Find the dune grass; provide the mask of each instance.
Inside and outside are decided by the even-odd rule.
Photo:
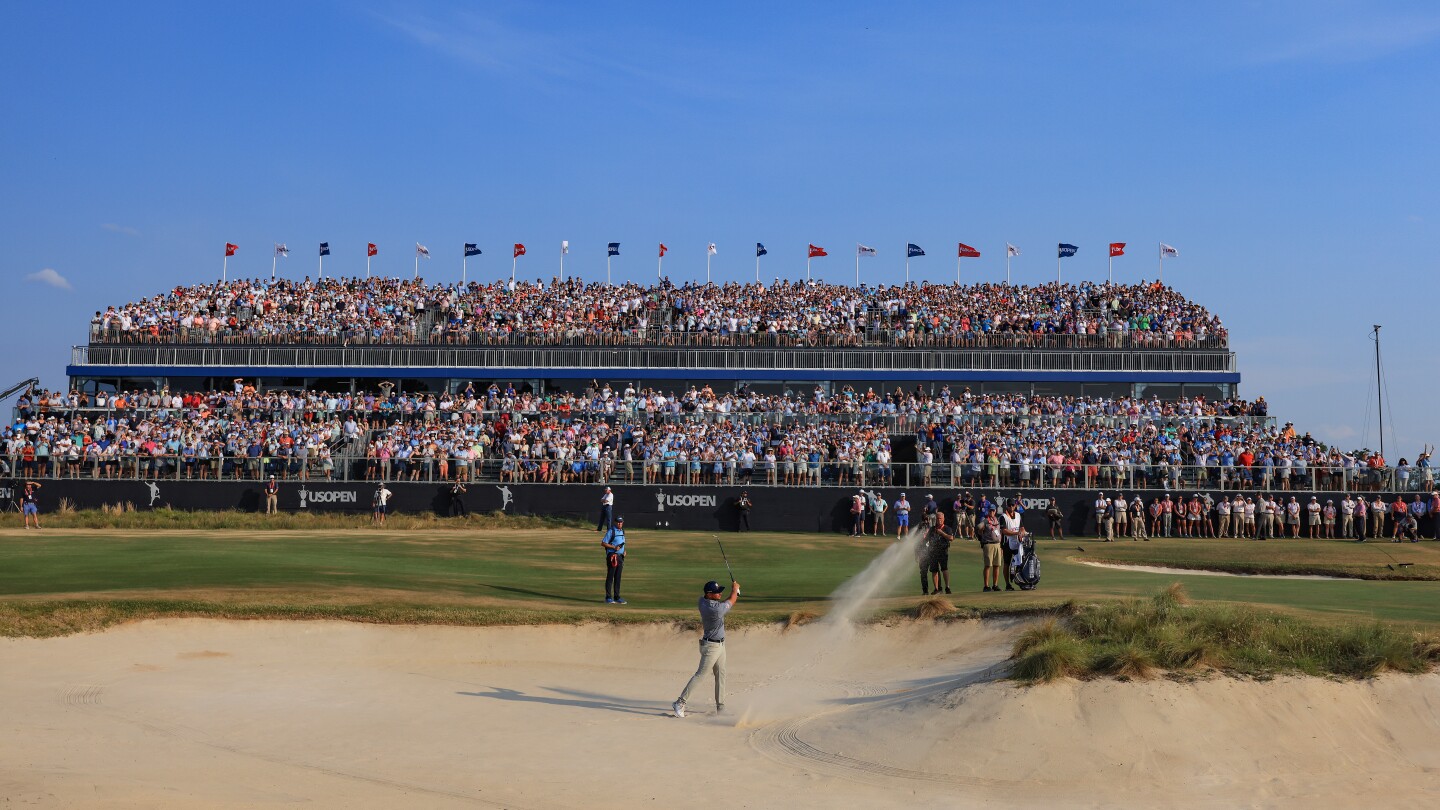
[[[1080,606],[1067,616],[1051,618],[1025,631],[1012,647],[1012,677],[1023,682],[1048,682],[1062,677],[1141,679],[1160,674],[1199,674],[1215,672],[1239,676],[1266,677],[1285,674],[1362,678],[1386,672],[1420,673],[1440,664],[1440,636],[1384,623],[1320,623],[1244,605],[1220,603],[1193,603],[1178,583],[1147,599],[1128,599]]]

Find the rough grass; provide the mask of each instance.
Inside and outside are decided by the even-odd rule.
[[[1178,582],[1153,597],[1082,606],[1066,619],[1052,619],[1030,628],[1014,643],[1012,677],[1023,682],[1044,682],[1063,677],[1141,679],[1163,674],[1218,672],[1238,676],[1267,677],[1283,674],[1362,678],[1386,672],[1420,673],[1440,664],[1440,637],[1379,623],[1321,624],[1251,607],[1220,603],[1192,604]]]
[[[132,504],[105,505],[99,510],[62,509],[43,517],[46,529],[153,529],[274,531],[279,530],[346,530],[371,528],[372,523],[370,515],[321,512],[283,512],[271,515],[234,510],[222,511],[189,511],[160,508],[144,511],[136,510]],[[513,515],[497,511],[488,513],[478,513],[462,518],[443,517],[430,513],[389,515],[384,526],[388,530],[449,530],[593,528],[591,524],[577,519],[545,516]]]
[[[933,597],[922,600],[914,610],[914,617],[921,620],[933,620],[945,617],[954,612],[956,608],[952,602],[946,599],[938,597]]]

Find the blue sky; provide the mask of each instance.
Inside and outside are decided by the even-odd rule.
[[[1128,241],[1133,252],[1115,263],[1117,279],[1154,278],[1157,240],[1179,247],[1166,278],[1225,318],[1239,353],[1245,394],[1270,398],[1273,412],[1346,447],[1376,444],[1371,323],[1382,324],[1391,399],[1386,441],[1393,460],[1438,437],[1429,410],[1440,391],[1435,349],[1440,8],[1431,3],[1314,2],[1189,4],[1012,2],[687,4],[306,2],[5,4],[0,9],[0,190],[6,203],[0,233],[12,312],[0,325],[4,382],[34,374],[54,385],[95,308],[218,276],[224,241],[240,244],[231,273],[268,275],[273,241],[290,244],[285,275],[314,274],[318,241],[333,245],[326,273],[363,272],[365,242],[380,244],[375,272],[411,274],[414,242],[431,247],[427,279],[458,278],[462,242],[482,245],[471,276],[508,274],[509,244],[527,242],[521,276],[549,278],[557,269],[559,240],[571,240],[570,271],[603,279],[606,241],[622,242],[616,277],[653,278],[655,243],[665,241],[672,278],[703,278],[705,243],[717,242],[716,279],[753,276],[753,242],[767,243],[765,276],[802,274],[808,241],[833,250],[813,267],[823,279],[853,280],[856,241],[881,249],[863,267],[867,280],[900,280],[906,241],[930,252],[910,265],[915,278],[953,279],[953,245],[962,240],[985,252],[963,268],[968,279],[1002,279],[1006,240],[1025,251],[1013,266],[1016,281],[1050,280],[1057,241],[1081,246],[1064,267],[1069,279],[1105,277],[1105,242]]]

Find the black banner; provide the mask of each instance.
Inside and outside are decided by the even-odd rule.
[[[853,521],[850,509],[854,489],[830,487],[651,486],[612,484],[615,499],[614,516],[625,516],[628,527],[735,532],[739,525],[738,499],[743,489],[754,503],[749,522],[755,531],[849,532]],[[128,503],[138,510],[154,509],[264,511],[265,503],[261,481],[217,481],[45,479],[37,497],[43,513],[55,512],[62,498],[79,510]],[[471,483],[462,497],[467,512],[501,512],[520,515],[566,516],[597,522],[604,485]],[[377,483],[365,482],[280,481],[276,507],[283,512],[323,511],[363,514],[372,511]],[[1050,498],[1055,497],[1064,515],[1066,534],[1094,534],[1094,489],[1026,489],[1017,491],[1025,510],[1024,525],[1032,532],[1048,536],[1048,521],[1044,514]],[[452,495],[448,483],[390,482],[389,512],[452,514]],[[933,494],[947,515],[958,492],[951,488],[927,490],[911,487],[905,490],[917,521],[927,494]],[[1293,494],[1304,504],[1315,493],[1322,504],[1330,498],[1338,505],[1345,493],[1297,491],[1276,494],[1283,501]],[[893,504],[902,490],[897,487],[873,487],[892,505],[885,518],[891,532],[895,527]],[[14,506],[18,491],[12,483],[0,486],[0,502]],[[1184,490],[1171,493],[1176,499],[1207,491]],[[997,499],[999,492],[976,489],[971,493]],[[1165,493],[1145,490],[1146,501]],[[1429,517],[1421,521],[1421,530],[1428,535]],[[1395,501],[1395,493],[1384,493],[1386,504]],[[1005,490],[1006,497],[1016,496],[1017,490]],[[1376,493],[1363,493],[1371,501]],[[1217,500],[1219,491],[1208,491]]]

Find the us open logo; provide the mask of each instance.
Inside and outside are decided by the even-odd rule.
[[[299,508],[306,509],[309,503],[320,504],[358,504],[358,496],[356,492],[349,490],[311,490],[303,487],[298,491],[299,497]]]
[[[666,495],[662,489],[656,493],[658,511],[665,511],[666,507],[714,507],[717,503],[716,497],[712,495]]]

